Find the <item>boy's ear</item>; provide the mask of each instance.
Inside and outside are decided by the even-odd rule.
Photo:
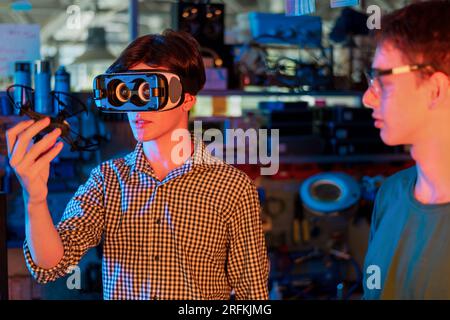
[[[196,96],[189,94],[190,93],[185,93],[183,105],[181,106],[184,112],[185,111],[189,111],[192,109],[196,102]]]
[[[431,76],[430,80],[432,88],[431,93],[431,106],[434,107],[440,104],[448,99],[450,92],[450,84],[448,76],[444,74],[441,72],[436,72]]]

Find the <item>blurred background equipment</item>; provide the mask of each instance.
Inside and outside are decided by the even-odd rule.
[[[0,300],[8,300],[8,277],[7,242],[7,195],[4,190],[0,189]]]
[[[173,5],[173,14],[176,18],[172,21],[174,29],[184,31],[190,34],[199,42],[206,69],[206,78],[205,89],[210,90],[223,90],[237,88],[234,79],[233,60],[231,47],[225,44],[224,36],[225,32],[225,3],[195,2],[188,2],[180,1]]]
[[[331,89],[332,83],[332,67],[333,65],[331,48],[303,48],[288,44],[282,45],[278,45],[263,43],[263,44],[253,41],[248,44],[239,48],[239,54],[236,58],[236,64],[241,76],[243,85],[263,88],[272,87],[277,87],[286,88],[292,91],[301,91],[322,90]]]
[[[370,32],[367,28],[367,23],[368,15],[364,13],[358,11],[352,8],[344,8],[341,13],[334,26],[330,34],[330,39],[338,43],[345,42],[350,45],[352,41],[352,37],[359,35],[366,35]]]
[[[3,19],[5,11],[0,9],[0,16],[2,19],[0,25],[0,36],[1,40],[0,57],[0,90],[4,90],[13,80],[13,76],[15,71],[15,62],[21,62],[32,61],[41,59],[41,55],[40,51],[41,47],[40,38],[40,27],[38,24],[24,23],[14,23],[9,19]],[[21,16],[26,13],[22,11],[18,14],[15,10],[13,14]],[[5,13],[9,13],[7,9]]]
[[[305,236],[311,241],[314,246],[323,250],[331,250],[336,244],[341,245],[347,241],[347,234],[348,224],[350,220],[356,212],[361,193],[360,187],[356,180],[351,176],[347,174],[339,172],[327,172],[312,176],[303,182],[300,191],[300,196],[302,201],[304,214],[303,218],[307,220],[306,224],[309,225],[310,234]]]
[[[54,86],[55,96],[54,113],[57,113],[61,109],[65,107],[69,107],[70,102],[70,98],[67,96],[70,92],[70,73],[68,73],[62,64],[55,73],[54,77],[54,81],[55,85]]]
[[[245,45],[239,48],[239,53],[236,57],[236,63],[244,85],[262,86],[266,87],[271,86],[285,87],[295,91],[305,91],[331,88],[333,69],[333,55],[332,48],[325,48],[322,44],[322,21],[321,17],[305,16],[287,16],[283,14],[273,14],[250,12],[248,16],[251,37]]]
[[[83,53],[74,58],[68,65],[68,70],[73,76],[74,83],[73,84],[75,90],[90,90],[92,87],[92,79],[97,75],[105,72],[105,71],[112,63],[116,59],[115,55],[111,53],[108,47],[107,34],[104,26],[90,26],[87,30],[86,46],[84,45]]]
[[[352,8],[344,8],[336,22],[330,34],[330,39],[336,43],[343,44],[341,45],[349,51],[349,70],[348,72],[355,85],[362,82],[364,69],[370,62],[370,54],[368,54],[369,50],[362,49],[363,45],[358,45],[358,38],[365,37],[370,33],[367,27],[368,14],[356,10]]]
[[[12,0],[10,6],[11,10],[18,12],[23,11],[29,11],[32,9],[32,5],[30,1],[24,0],[14,0],[13,2]]]
[[[35,72],[34,76],[35,90],[34,98],[35,96],[34,106],[34,110],[39,113],[48,114],[52,114],[54,110],[53,109],[53,105],[55,105],[51,103],[50,90],[51,92],[51,84],[50,82],[51,78],[51,74],[50,65],[49,61],[41,60],[35,62]]]
[[[104,27],[90,27],[88,30],[88,34],[86,42],[86,48],[83,54],[82,54],[75,59],[73,63],[77,64],[95,61],[111,61],[115,59],[114,55],[110,53],[107,47],[106,32]]]
[[[272,285],[272,294],[287,299],[348,299],[358,290],[362,277],[360,265],[360,257],[353,256],[355,247],[350,236],[359,206],[361,188],[358,182],[352,176],[342,172],[325,172],[312,175],[302,182],[294,181],[271,181],[259,186],[264,192],[263,215],[270,218],[271,228],[266,231],[266,239],[270,248],[272,265],[271,273]]]
[[[26,62],[16,62],[15,64],[14,83],[18,85],[29,87],[31,87],[31,67],[30,63],[25,61]],[[21,94],[23,94],[23,92],[19,90],[18,90],[15,93],[14,98],[14,102],[17,103],[22,103],[22,101],[27,98]],[[15,109],[15,114],[19,113],[20,109]]]
[[[330,4],[331,8],[345,7],[348,6],[355,6],[359,4],[359,0],[330,0]]]
[[[286,15],[291,16],[296,16],[314,13],[316,10],[315,0],[285,0],[286,11]]]
[[[179,30],[181,30],[191,34],[199,42],[200,46],[212,49],[216,49],[215,51],[220,52],[224,44],[225,20],[225,4],[221,3],[215,3],[187,2],[181,1],[174,5],[174,12],[177,17],[175,27]]]
[[[287,16],[284,14],[275,14],[251,12],[248,17],[250,21],[250,29],[253,40],[259,43],[282,44],[294,44],[300,47],[320,47],[322,44],[322,19],[317,16]]]
[[[403,147],[390,147],[385,145],[379,135],[379,131],[373,127],[372,113],[371,109],[347,107],[343,105],[330,106],[326,105],[309,107],[307,102],[261,102],[258,107],[267,115],[267,129],[279,129],[280,141],[280,155],[289,157],[315,155],[358,156],[372,154],[405,154]]]

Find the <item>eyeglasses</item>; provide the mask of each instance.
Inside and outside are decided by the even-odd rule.
[[[407,73],[417,71],[423,69],[430,68],[434,68],[428,64],[416,64],[414,65],[409,65],[401,66],[390,69],[380,69],[372,68],[364,72],[365,75],[368,82],[369,89],[373,90],[377,95],[381,95],[381,86],[378,80],[380,77],[388,75],[395,75]]]

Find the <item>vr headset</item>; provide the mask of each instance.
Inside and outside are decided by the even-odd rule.
[[[102,112],[113,113],[129,112],[150,111],[166,111],[171,110],[181,105],[184,101],[184,92],[180,77],[177,75],[169,72],[156,70],[137,70],[129,72],[102,74],[95,77],[93,82],[94,100],[96,105]]]

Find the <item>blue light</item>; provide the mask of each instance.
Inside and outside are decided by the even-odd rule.
[[[10,6],[11,10],[16,11],[29,11],[32,9],[32,5],[29,1],[23,0],[19,0],[11,3]]]
[[[316,10],[315,0],[285,0],[286,14],[288,16],[297,16],[310,14],[315,12]]]
[[[359,5],[359,0],[331,0],[330,3],[331,8],[346,7],[350,6],[354,6]]]

